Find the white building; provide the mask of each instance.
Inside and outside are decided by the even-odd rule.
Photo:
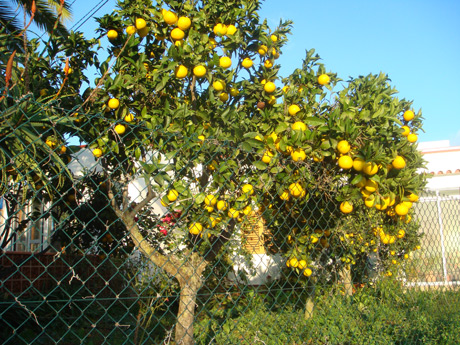
[[[455,195],[460,195],[460,146],[450,146],[449,140],[444,140],[440,141],[424,142],[417,145],[427,163],[426,167],[423,171],[430,174],[431,178],[428,180],[427,189],[431,191],[438,191],[444,194]]]

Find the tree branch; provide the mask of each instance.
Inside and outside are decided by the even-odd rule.
[[[218,254],[220,250],[229,240],[234,231],[236,223],[236,219],[231,219],[228,224],[226,228],[214,242],[209,250],[204,256],[205,261],[211,261],[215,259]]]

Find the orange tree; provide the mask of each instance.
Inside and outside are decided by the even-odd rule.
[[[404,257],[417,243],[416,227],[410,221],[410,208],[424,182],[415,172],[422,163],[414,143],[421,124],[421,113],[412,113],[410,101],[398,100],[385,75],[362,77],[349,81],[340,92],[334,92],[333,87],[340,81],[334,73],[328,73],[313,51],[308,51],[302,66],[285,79],[280,78],[277,61],[291,24],[282,22],[272,30],[258,16],[259,2],[246,0],[168,1],[125,0],[120,2],[118,10],[99,19],[101,35],[107,35],[110,43],[108,60],[101,64],[97,85],[79,111],[84,114],[103,114],[84,117],[79,134],[99,160],[107,180],[107,194],[117,215],[125,224],[135,245],[156,265],[178,280],[181,289],[176,328],[176,344],[192,344],[194,311],[197,293],[206,281],[206,270],[216,258],[232,248],[248,215],[258,214],[270,230],[269,247],[286,255],[288,265],[304,279],[330,279],[331,273],[344,266],[364,262],[369,253],[378,253],[383,267],[389,272],[388,262]],[[140,222],[156,200],[177,217],[167,228],[159,228],[154,220],[151,228]],[[129,199],[129,186],[140,179],[145,186],[141,199]],[[163,231],[164,239],[159,241],[157,231]]]

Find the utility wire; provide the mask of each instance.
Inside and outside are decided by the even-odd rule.
[[[78,21],[72,26],[70,30],[74,30],[75,31],[77,30],[89,20],[97,12],[105,5],[110,1],[108,0],[102,0],[97,4],[89,11]],[[76,0],[74,0],[75,3]]]

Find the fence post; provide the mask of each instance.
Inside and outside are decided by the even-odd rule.
[[[443,229],[442,213],[441,204],[441,199],[439,191],[437,189],[436,194],[437,200],[438,218],[441,241],[442,257],[443,268],[444,280],[447,285],[448,280],[447,277],[447,264],[446,260],[445,247]]]

